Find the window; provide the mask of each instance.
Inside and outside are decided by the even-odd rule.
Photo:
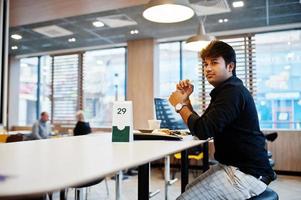
[[[198,76],[198,57],[197,52],[190,51],[183,48],[183,42],[173,42],[169,43],[163,43],[159,44],[159,87],[159,91],[156,96],[163,98],[168,98],[172,92],[176,89],[176,84],[181,80],[185,79],[189,79],[195,86],[193,95],[190,97],[193,107],[197,110],[199,110],[199,106],[200,104],[198,100],[199,91]]]
[[[94,126],[102,126],[106,127],[111,126],[112,120],[112,108],[114,100],[125,100],[125,68],[125,48],[117,48],[113,49],[101,50],[93,51],[89,51],[84,54],[84,90],[83,88],[84,109],[86,116],[87,120]]]
[[[199,96],[201,89],[199,83],[198,85],[198,81],[200,78],[198,72],[200,67],[201,67],[198,57],[198,53],[194,51],[187,50],[185,49],[185,45],[183,45],[182,58],[183,56],[183,65],[182,63],[183,69],[182,68],[183,73],[183,77],[180,79],[189,79],[192,83],[194,86],[194,91],[190,98],[194,110],[199,111],[201,110]],[[182,45],[184,43],[183,41]]]
[[[158,96],[161,97],[168,98],[171,93],[171,92],[175,90],[175,87],[181,78],[180,75],[180,43],[178,42],[174,42],[170,43],[165,43],[159,44],[159,83],[160,81],[159,88],[159,92]]]
[[[38,75],[37,77],[38,71],[38,60],[37,56],[32,58],[25,58],[20,60],[20,79],[19,100],[19,125],[23,125],[32,124],[37,118],[37,89]]]
[[[80,109],[84,109],[86,116],[86,120],[90,122],[92,126],[99,126],[106,127],[111,126],[112,116],[111,112],[113,101],[118,100],[125,100],[126,52],[126,48],[116,48],[112,49],[100,50],[74,54],[51,56],[43,56],[21,59],[20,74],[19,111],[19,125],[31,125],[39,117],[39,113],[46,110],[50,115],[52,120],[51,123],[68,124],[74,124],[75,120],[75,113]]]
[[[254,36],[247,35],[224,38],[219,38],[230,44],[236,52],[237,56],[236,74],[242,80],[253,96],[256,104],[261,128],[264,129],[270,128],[275,129],[301,129],[301,91],[300,87],[301,83],[301,30],[287,31],[257,34]],[[193,99],[199,99],[200,106],[193,106],[201,109],[196,110],[205,110],[210,101],[209,93],[213,88],[204,77],[202,68],[195,53],[187,51],[181,46],[181,42],[174,42],[170,43],[164,43],[159,45],[160,55],[160,91],[158,96],[167,98],[174,89],[176,83],[181,79],[188,79],[192,80],[196,88],[195,89],[194,95],[199,94],[199,96],[194,96]]]
[[[293,30],[289,31],[285,31],[271,33],[255,34],[256,52],[257,80],[259,85],[256,97],[256,103],[261,126],[261,128],[286,129],[300,129],[301,123],[301,73],[301,30]]]

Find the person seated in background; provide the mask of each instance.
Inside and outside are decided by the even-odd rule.
[[[50,137],[51,133],[51,127],[49,123],[48,124],[49,118],[49,114],[46,112],[42,112],[40,116],[40,119],[35,122],[32,127],[32,132],[29,139],[33,140],[46,139]]]
[[[73,131],[74,135],[75,136],[84,135],[88,134],[92,132],[90,126],[89,122],[85,122],[84,114],[85,113],[81,110],[77,112],[76,115],[77,122],[75,127]]]

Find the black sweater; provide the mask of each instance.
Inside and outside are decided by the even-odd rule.
[[[219,161],[220,163],[237,167],[243,172],[254,176],[257,178],[264,176],[274,177],[274,173],[269,163],[265,146],[265,138],[259,127],[259,123],[256,109],[254,101],[250,93],[243,85],[242,81],[236,77],[232,76],[224,82],[212,90],[210,94],[211,98],[211,101],[208,107],[202,116],[198,116],[195,112],[188,118],[188,126],[192,134],[201,139],[206,139],[210,137],[214,137],[215,153],[215,159]]]
[[[91,129],[89,123],[90,122],[84,122],[78,121],[75,128],[74,129],[74,136],[85,135],[91,133]]]

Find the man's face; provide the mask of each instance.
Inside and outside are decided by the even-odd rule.
[[[205,58],[204,63],[203,61],[204,71],[205,75],[209,83],[215,87],[232,76],[232,72],[234,65],[233,63],[226,65],[225,61],[222,56],[215,58]]]
[[[48,113],[45,113],[45,114],[41,116],[41,120],[45,122],[49,120],[49,117]]]

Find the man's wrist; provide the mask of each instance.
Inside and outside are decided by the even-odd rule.
[[[184,106],[188,106],[187,105],[186,103],[177,103],[175,106],[175,111],[178,113],[182,110]]]

